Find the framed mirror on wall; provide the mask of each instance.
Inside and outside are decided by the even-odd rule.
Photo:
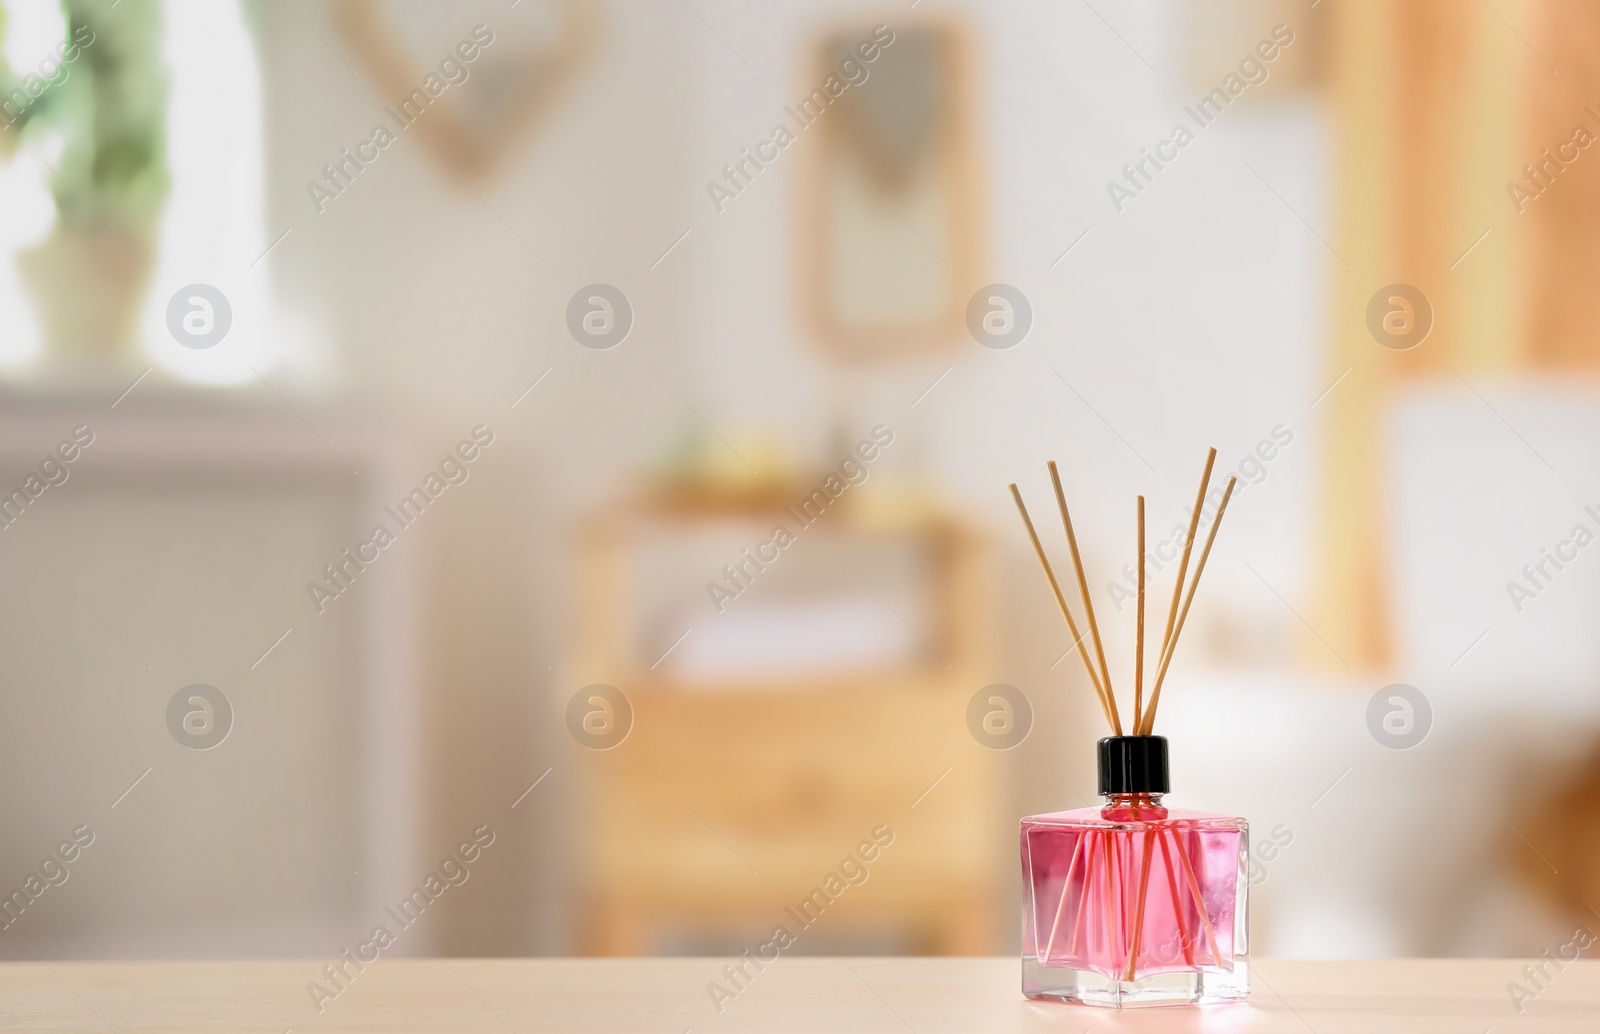
[[[906,28],[881,25],[831,31],[821,39],[807,68],[806,94],[786,111],[800,134],[817,133],[798,192],[799,303],[803,322],[822,345],[848,362],[913,357],[948,349],[963,340],[965,303],[982,281],[986,240],[975,134],[973,44],[965,31],[953,24],[927,24]]]
[[[526,11],[516,33],[506,34],[500,6],[477,2],[446,5],[378,3],[374,0],[339,0],[330,13],[342,36],[352,45],[356,61],[371,75],[389,105],[385,110],[395,131],[415,125],[433,157],[463,177],[481,178],[497,170],[557,109],[568,86],[597,53],[605,28],[600,7],[589,0],[543,0]],[[441,51],[436,41],[447,26],[461,36],[454,46]]]

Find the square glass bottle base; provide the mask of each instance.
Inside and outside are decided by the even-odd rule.
[[[1092,970],[1043,966],[1034,956],[1023,959],[1022,985],[1025,996],[1031,999],[1057,1001],[1113,1008],[1222,1003],[1244,1000],[1249,996],[1248,963],[1237,959],[1231,971],[1209,968],[1155,974],[1136,981],[1113,979]]]

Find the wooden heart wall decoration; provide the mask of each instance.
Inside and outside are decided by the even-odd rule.
[[[595,55],[601,35],[602,20],[595,6],[582,0],[554,0],[548,5],[557,25],[550,39],[536,45],[516,40],[505,25],[477,25],[436,55],[414,54],[392,22],[395,15],[377,0],[338,0],[333,9],[333,20],[386,101],[385,119],[391,132],[416,132],[435,156],[463,177],[482,178],[507,157],[516,143],[547,117],[579,70]]]

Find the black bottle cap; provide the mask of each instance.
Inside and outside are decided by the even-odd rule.
[[[1168,745],[1166,737],[1133,735],[1108,737],[1098,740],[1098,794],[1163,794],[1169,792]]]

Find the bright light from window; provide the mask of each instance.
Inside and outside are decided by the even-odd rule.
[[[142,323],[145,344],[156,363],[187,380],[224,385],[253,380],[252,367],[266,373],[283,355],[264,254],[272,243],[264,224],[264,153],[260,71],[238,0],[165,0],[164,51],[169,83],[166,135],[171,190],[161,219],[157,265]],[[204,283],[221,291],[231,309],[231,323],[222,342],[205,348],[185,347],[168,328],[168,306],[181,288]]]
[[[39,72],[39,63],[46,59],[45,72],[50,71],[51,65],[47,59],[51,57],[54,49],[66,36],[66,22],[59,0],[5,0],[5,33],[4,54],[8,65],[15,76]]]
[[[24,366],[37,358],[43,347],[33,302],[22,286],[17,261],[18,251],[41,243],[54,225],[55,211],[47,165],[58,161],[63,146],[59,137],[34,133],[26,145],[7,157],[8,141],[0,142],[0,367]],[[48,78],[56,73],[55,48],[66,36],[66,23],[58,0],[5,0],[4,58],[15,79],[30,74]],[[13,133],[18,131],[7,128],[0,132]]]
[[[36,318],[33,300],[23,286],[18,265],[18,252],[42,242],[52,229],[56,216],[47,163],[58,163],[63,144],[59,136],[35,134],[9,161],[0,160],[0,366],[11,368],[31,364],[42,352],[42,335]]]

